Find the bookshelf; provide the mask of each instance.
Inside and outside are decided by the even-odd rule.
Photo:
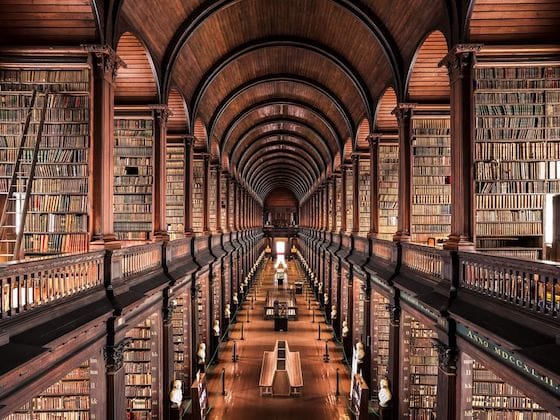
[[[226,231],[227,225],[227,213],[226,209],[228,197],[227,196],[227,182],[228,182],[227,178],[223,173],[220,177],[220,198],[218,204],[221,208],[220,217],[221,218],[220,222],[222,231]]]
[[[438,243],[442,242],[449,236],[451,228],[451,173],[450,156],[451,152],[450,137],[450,115],[434,115],[422,114],[413,116],[412,121],[412,197],[411,226],[412,241],[420,243],[427,243],[432,238]]]
[[[213,233],[217,231],[217,202],[218,204],[217,195],[218,171],[217,166],[212,165],[209,172],[208,189],[208,214],[209,230]]]
[[[235,224],[235,208],[237,204],[235,202],[235,185],[232,181],[228,181],[230,182],[229,189],[228,205],[229,211],[229,226],[232,232],[233,230],[234,232]]]
[[[4,420],[54,419],[77,420],[89,420],[91,404],[90,397],[91,380],[90,363],[88,359],[78,367],[72,370],[60,380],[50,386],[29,402],[19,409],[5,418]]]
[[[0,68],[0,202],[4,203],[8,196],[10,180],[16,167],[16,161],[28,108],[31,103],[34,89],[38,91],[31,115],[29,127],[23,139],[15,190],[16,207],[8,210],[16,213],[8,215],[5,223],[6,234],[2,244],[0,262],[14,259],[15,244],[13,240],[23,227],[21,242],[21,254],[25,256],[38,256],[87,251],[89,242],[88,230],[89,154],[90,139],[91,71],[87,63],[61,67],[55,64],[48,68],[36,68],[25,63],[1,63]],[[22,211],[26,186],[31,175],[34,180],[31,185],[27,212]],[[42,109],[46,105],[45,120],[36,155],[34,151],[39,131]],[[33,170],[34,159],[37,164]]]
[[[196,157],[193,161],[192,200],[192,215],[193,231],[195,234],[199,234],[203,233],[204,223],[204,159]]]
[[[545,195],[560,193],[560,70],[560,66],[541,63],[517,67],[506,63],[485,64],[475,68],[476,84],[474,94],[476,123],[474,152],[475,204],[476,223],[475,228],[477,249],[491,254],[530,258],[542,258],[543,242],[543,212]]]
[[[210,345],[208,332],[209,324],[208,318],[210,315],[208,308],[209,300],[209,282],[208,273],[206,273],[197,279],[196,292],[195,299],[196,297],[196,316],[197,320],[196,324],[196,328],[198,340],[197,346],[202,342],[206,343],[208,350]],[[207,361],[209,358],[210,354],[207,354]]]
[[[373,329],[372,340],[373,351],[372,364],[372,389],[379,389],[379,384],[380,380],[388,376],[389,354],[390,320],[388,308],[389,302],[387,298],[378,292],[373,291],[371,296],[372,302],[372,313],[373,317],[372,324]]]
[[[433,340],[437,338],[435,332],[406,312],[403,312],[402,335],[403,339],[402,346],[402,391],[403,396],[401,414],[402,418],[409,418],[417,420],[428,420],[434,418],[437,410],[438,355],[436,350],[433,346]]]
[[[341,228],[341,223],[342,217],[341,219],[342,203],[342,176],[337,176],[335,177],[336,187],[336,224],[335,228],[337,233],[340,232]]]
[[[365,347],[365,337],[369,334],[365,334],[365,307],[366,301],[364,280],[357,277],[355,273],[352,286],[353,315],[352,318],[352,343],[354,343],[358,340],[362,342]]]
[[[354,188],[353,181],[353,172],[352,167],[350,164],[345,171],[346,181],[346,198],[345,196],[346,204],[346,231],[351,233],[353,226],[353,186]]]
[[[185,231],[184,218],[184,202],[185,162],[185,148],[183,143],[168,138],[166,153],[166,217],[167,229],[171,240],[183,237]]]
[[[131,341],[124,355],[125,383],[125,394],[127,402],[127,411],[133,419],[150,419],[158,416],[159,411],[158,402],[158,387],[157,380],[158,374],[157,370],[159,357],[158,344],[158,320],[157,315],[153,314],[127,332],[126,335]]]
[[[370,181],[371,177],[370,172],[370,162],[368,157],[360,156],[359,163],[359,175],[358,179],[359,187],[359,230],[359,235],[365,237],[367,236],[370,230]]]
[[[152,227],[153,156],[153,145],[154,137],[153,116],[151,111],[134,115],[120,114],[116,109],[115,114],[114,181],[114,228],[117,239],[124,241],[146,241],[151,239]]]
[[[504,381],[492,371],[463,352],[461,357],[462,377],[462,390],[466,393],[462,396],[461,403],[462,419],[494,420],[492,419],[508,420],[526,419],[535,420],[554,420],[558,418],[547,412],[538,404],[523,394],[520,390]]]
[[[383,239],[390,240],[397,230],[398,220],[398,183],[399,151],[398,144],[379,143],[378,166],[378,183],[379,227],[378,238]]]
[[[191,381],[190,370],[191,351],[190,340],[189,304],[189,292],[180,294],[176,299],[177,305],[172,315],[171,320],[173,331],[173,370],[174,374],[173,379],[178,379],[183,381],[183,393],[187,390]]]

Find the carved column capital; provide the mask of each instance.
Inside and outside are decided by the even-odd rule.
[[[107,80],[114,81],[117,75],[117,70],[121,67],[127,68],[126,64],[109,45],[97,45],[87,44],[82,46],[82,48],[93,55],[95,59],[97,68],[104,76]]]
[[[153,104],[155,105],[150,105],[149,108],[154,111],[155,118],[156,118],[161,125],[165,126],[167,123],[169,116],[173,114],[172,113],[169,108],[166,104]]]
[[[368,134],[367,140],[370,148],[374,148],[375,147],[379,144],[380,140],[380,136],[379,135],[371,134],[369,136]]]
[[[416,104],[410,103],[398,103],[396,107],[393,109],[391,113],[396,116],[398,122],[401,123],[407,119],[411,119],[413,110],[416,106]]]
[[[126,338],[118,344],[114,345],[105,346],[103,350],[103,355],[106,362],[106,368],[109,373],[114,373],[121,369],[123,365],[124,357],[124,353],[127,349],[132,341],[131,338]]]
[[[450,82],[452,83],[463,77],[466,71],[469,71],[476,58],[476,54],[481,50],[483,44],[456,44],[449,52],[439,63],[438,66],[447,66]]]
[[[438,341],[435,341],[433,344],[434,349],[438,352],[438,361],[440,369],[447,375],[455,375],[457,367],[456,365],[458,354],[456,349]]]
[[[191,147],[193,146],[195,139],[196,138],[192,135],[186,135],[183,137],[185,146],[190,148]]]

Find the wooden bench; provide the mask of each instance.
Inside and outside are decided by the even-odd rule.
[[[273,394],[272,389],[274,374],[276,367],[276,360],[275,352],[264,352],[264,354],[261,368],[260,381],[259,380],[260,394],[261,396],[266,395],[272,396]]]
[[[287,361],[286,365],[290,384],[290,394],[293,396],[301,396],[303,387],[303,378],[302,374],[300,356],[299,352],[287,352]]]
[[[283,340],[277,340],[274,351],[270,352],[265,352],[264,351],[259,384],[261,396],[272,396],[276,395],[291,396],[302,396],[303,380],[300,356],[299,352],[293,352],[289,351],[288,343]]]

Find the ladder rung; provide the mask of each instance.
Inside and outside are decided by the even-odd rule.
[[[17,241],[14,239],[2,239],[4,240],[0,240],[0,243],[14,243]]]
[[[0,228],[14,228],[17,226],[13,225],[3,225],[5,226],[1,226]]]

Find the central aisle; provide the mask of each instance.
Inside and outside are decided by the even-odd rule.
[[[274,332],[273,320],[263,320],[266,291],[274,287],[273,277],[274,271],[273,262],[269,260],[255,282],[257,299],[251,311],[251,297],[247,299],[237,317],[237,322],[230,334],[230,340],[221,347],[220,361],[208,369],[209,389],[210,419],[261,419],[265,420],[288,419],[329,419],[349,419],[346,408],[349,390],[349,376],[342,362],[342,351],[335,347],[330,326],[325,324],[324,316],[319,312],[317,301],[311,300],[311,310],[308,309],[305,292],[301,295],[296,295],[299,317],[298,321],[289,321],[288,332]],[[304,385],[302,397],[261,397],[258,388],[263,351],[273,351],[277,339],[287,340],[291,351],[300,351]],[[288,268],[288,281],[291,286],[299,275],[296,262],[290,261]],[[330,362],[323,362],[325,339],[329,339]],[[238,363],[232,363],[232,352],[234,339],[237,344]],[[336,397],[336,371],[338,367],[340,376],[340,395]],[[225,369],[225,379],[226,395],[222,397],[222,386],[221,377],[222,369]],[[318,340],[318,326],[319,320],[321,325],[321,341]],[[242,321],[245,340],[240,341]],[[315,307],[315,323],[312,322],[312,311]],[[247,323],[247,312],[249,312],[249,323]]]

